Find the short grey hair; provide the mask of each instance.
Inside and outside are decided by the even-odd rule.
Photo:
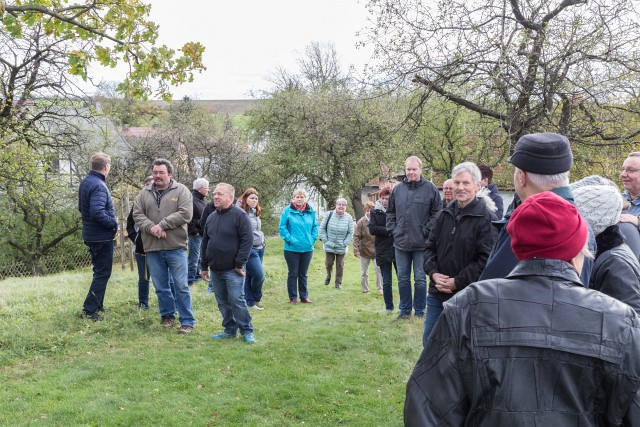
[[[203,178],[197,178],[197,179],[193,181],[193,190],[197,190],[201,188],[208,187],[209,187],[209,182],[207,179]]]
[[[423,165],[422,162],[422,161],[419,157],[415,156],[410,156],[405,160],[405,164],[410,161],[416,162],[419,166],[421,169]]]
[[[342,202],[343,203],[346,205],[348,205],[348,203],[346,199],[344,198],[338,198],[336,201],[336,205]]]
[[[569,171],[560,173],[548,175],[539,174],[528,172],[526,172],[527,176],[533,185],[544,191],[548,191],[557,188],[562,187],[569,186]],[[519,171],[520,173],[525,172],[520,169],[516,167],[515,169]]]
[[[459,174],[464,172],[468,172],[471,176],[475,184],[479,183],[482,179],[481,172],[477,165],[472,162],[463,162],[463,163],[456,165],[453,169],[451,174],[451,178],[454,179]]]

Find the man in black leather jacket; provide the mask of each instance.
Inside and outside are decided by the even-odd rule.
[[[527,198],[513,213],[508,225],[513,252],[520,261],[505,279],[492,279],[471,284],[449,300],[407,385],[404,420],[406,426],[640,426],[640,320],[631,307],[599,292],[583,288],[578,275],[586,254],[587,227],[574,206],[551,192],[544,192]]]

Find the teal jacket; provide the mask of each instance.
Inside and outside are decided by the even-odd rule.
[[[284,242],[284,250],[292,252],[308,252],[313,251],[314,244],[318,236],[318,222],[313,208],[308,203],[302,212],[297,210],[293,205],[287,206],[282,213],[279,226],[279,233]]]

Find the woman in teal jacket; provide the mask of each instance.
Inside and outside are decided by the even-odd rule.
[[[314,210],[307,202],[307,192],[303,189],[295,189],[293,196],[292,203],[283,210],[279,226],[279,233],[284,242],[284,255],[288,268],[287,285],[290,303],[298,304],[298,293],[303,304],[313,302],[308,298],[307,273],[313,254],[314,244],[318,236],[318,223]]]

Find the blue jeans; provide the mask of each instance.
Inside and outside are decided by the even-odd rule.
[[[146,263],[146,257],[147,256],[135,253],[135,257],[137,266],[138,274],[138,293],[139,305],[148,308],[149,290],[150,278]]]
[[[156,292],[158,300],[160,315],[164,317],[174,317],[177,308],[181,325],[190,326],[194,326],[195,320],[193,315],[191,297],[187,281],[187,252],[186,248],[178,248],[180,249],[146,252],[147,263]],[[172,276],[175,292],[172,292],[170,281]]]
[[[201,271],[200,263],[201,245],[204,236],[188,236],[188,284],[190,285],[199,280]]]
[[[246,275],[244,279],[244,293],[247,305],[252,306],[259,302],[262,297],[262,288],[265,278],[262,262],[264,254],[264,247],[259,249],[252,249],[245,267],[246,271]]]
[[[439,299],[431,294],[427,295],[427,309],[424,321],[423,340],[423,345],[425,348],[430,334],[437,322],[443,310],[443,302]]]
[[[412,307],[412,303],[416,316],[423,316],[425,311],[426,303],[426,276],[423,265],[424,261],[424,253],[422,250],[410,251],[405,251],[395,248],[395,257],[397,269],[398,284],[400,300],[399,307],[401,315],[411,315]],[[411,284],[411,273],[413,265],[414,285],[414,293],[412,301]]]
[[[93,276],[89,290],[83,305],[83,311],[88,314],[92,314],[98,311],[104,311],[103,306],[104,297],[106,292],[107,283],[111,275],[113,263],[114,247],[114,240],[93,242],[84,242],[88,248],[91,255],[93,270]]]
[[[213,287],[213,291],[222,317],[222,324],[225,333],[232,335],[236,335],[239,328],[241,335],[254,332],[251,322],[251,317],[244,296],[244,276],[240,275],[233,269],[219,271],[211,271],[210,278]]]
[[[395,263],[391,261],[379,266],[381,272],[383,284],[383,297],[385,304],[386,310],[394,310],[393,294],[392,287],[392,268],[395,267]]]
[[[307,275],[308,269],[313,255],[313,251],[305,252],[294,252],[285,250],[284,255],[288,268],[287,287],[290,301],[292,299],[297,299],[299,293],[300,298],[308,298]]]

